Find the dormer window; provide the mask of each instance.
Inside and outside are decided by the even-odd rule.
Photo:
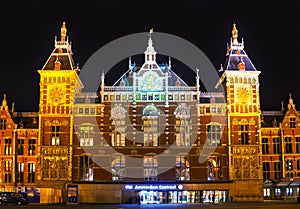
[[[245,70],[245,64],[242,60],[238,65],[238,69],[241,70]]]
[[[290,116],[289,121],[290,128],[295,128],[296,126],[296,118],[295,117],[291,117]]]
[[[1,118],[0,121],[0,130],[5,130],[6,128],[6,118]]]

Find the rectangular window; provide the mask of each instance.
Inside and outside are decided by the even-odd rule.
[[[158,167],[157,156],[144,156],[144,180],[149,181],[156,181],[157,179],[158,171]]]
[[[7,155],[12,155],[12,139],[4,139],[4,154]]]
[[[273,137],[273,154],[280,154],[281,153],[280,144],[280,138],[279,137],[275,137],[274,139]]]
[[[221,129],[220,125],[208,125],[207,128],[207,136],[208,144],[211,145],[220,145],[221,139]]]
[[[4,182],[7,183],[11,183],[12,181],[12,161],[10,160],[5,160],[4,163]]]
[[[80,180],[83,181],[93,181],[93,157],[88,155],[82,155],[84,156],[80,156]]]
[[[270,179],[270,163],[268,162],[263,162],[263,180],[265,181],[269,179]]]
[[[5,130],[6,128],[6,119],[5,118],[1,118],[0,121],[0,130]]]
[[[300,153],[300,137],[298,136],[297,135],[295,141],[296,139],[296,153]]]
[[[290,124],[290,128],[295,128],[296,126],[296,117],[291,117],[289,118]]]
[[[286,147],[285,152],[287,154],[291,154],[292,152],[292,137],[285,137],[285,149]]]
[[[60,126],[56,125],[52,125],[54,126],[51,126],[51,145],[60,145]]]
[[[179,181],[189,181],[190,179],[190,161],[187,156],[178,155],[177,157],[176,155],[176,180]]]
[[[80,146],[93,146],[94,130],[94,129],[93,125],[81,125],[80,128]]]
[[[28,183],[34,183],[35,181],[35,164],[33,163],[28,163]]]
[[[297,170],[300,170],[300,160],[297,160]]]
[[[250,144],[250,140],[249,133],[250,135],[249,129],[249,125],[240,125],[240,139],[241,139],[240,143],[243,144]]]
[[[274,162],[274,179],[280,179],[281,177],[281,163],[279,162]]]
[[[286,160],[286,170],[290,170],[289,171],[293,170],[293,160],[289,159],[290,160]]]
[[[17,142],[18,142],[17,145],[17,154],[20,155],[24,155],[24,139],[18,139]]]
[[[269,143],[268,138],[262,138],[262,154],[269,154]]]
[[[150,147],[154,146],[158,146],[158,127],[159,129],[158,122],[158,117],[156,116],[149,116],[151,117],[144,116],[143,119],[143,127],[144,135],[143,133],[144,146],[148,146]]]
[[[18,184],[19,183],[23,183],[24,181],[24,163],[22,162],[18,162],[17,165],[17,177],[16,175],[17,179]]]
[[[36,139],[29,139],[28,142],[28,155],[35,155],[36,153]]]

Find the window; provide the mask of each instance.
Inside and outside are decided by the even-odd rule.
[[[4,181],[5,183],[9,183],[12,182],[12,161],[10,160],[5,160],[4,163]]]
[[[300,153],[300,138],[298,135],[296,138],[296,153]]]
[[[297,160],[297,170],[300,170],[300,160]]]
[[[55,122],[54,120],[51,126],[51,145],[60,145],[60,130],[61,132],[60,128],[61,129],[59,121],[55,120]]]
[[[12,155],[12,139],[4,139],[4,154],[7,155]]]
[[[28,142],[28,155],[35,155],[36,153],[36,139],[29,139]]]
[[[248,144],[250,143],[250,139],[249,134],[250,134],[249,129],[249,125],[240,125],[240,141],[241,139],[240,143],[243,144]]]
[[[125,156],[121,155],[119,156],[113,156],[112,162],[111,165],[112,181],[119,181],[124,180],[125,176]]]
[[[33,163],[28,163],[28,183],[34,183],[35,181],[35,164]]]
[[[274,138],[273,139],[273,154],[280,154],[281,153],[280,144],[280,138],[278,137]]]
[[[207,161],[208,163],[208,175],[207,179],[210,180],[220,180],[221,178],[221,161],[220,156],[213,155],[209,157]]]
[[[279,162],[274,162],[274,179],[280,179],[281,177],[281,163]]]
[[[24,163],[22,162],[18,162],[17,165],[17,173],[16,175],[18,184],[19,183],[23,183],[24,181]]]
[[[178,155],[177,157],[176,155],[176,180],[181,181],[189,181],[190,179],[190,164],[187,156],[182,155]]]
[[[289,121],[290,128],[295,128],[296,126],[296,118],[295,117],[291,117],[290,116]]]
[[[116,104],[112,107],[111,114],[112,120],[111,124],[112,128],[111,137],[111,142],[112,146],[125,146],[126,130],[126,122],[125,124],[126,110],[120,104]]]
[[[207,128],[207,136],[208,144],[211,145],[220,145],[221,139],[221,129],[220,125],[216,124],[212,124],[214,125],[208,125]]]
[[[24,155],[24,139],[18,139],[17,142],[18,140],[17,149],[17,154],[20,155]]]
[[[268,138],[262,138],[262,154],[269,154],[269,147]]]
[[[191,113],[190,112],[190,107],[189,107],[184,103],[182,104],[180,104],[176,109],[174,113],[176,119],[175,120],[175,135],[176,145],[179,146],[191,146],[192,126],[190,122]]]
[[[83,181],[93,181],[93,157],[88,155],[82,155],[84,156],[80,156],[80,180]]]
[[[0,130],[5,130],[6,128],[6,119],[5,118],[1,118],[0,121]]]
[[[287,160],[286,161],[286,170],[288,171],[292,171],[293,169],[293,160],[289,159]]]
[[[94,128],[92,124],[84,124],[80,126],[80,146],[93,146],[94,130]]]
[[[269,180],[270,178],[270,163],[268,162],[263,162],[263,181]]]
[[[158,118],[159,114],[159,110],[153,105],[148,105],[144,108],[143,113],[143,124],[144,142],[144,146],[158,146],[158,138],[159,122]]]
[[[155,181],[157,180],[158,170],[158,165],[157,156],[155,155],[148,155],[144,156],[144,179],[147,181]]]
[[[286,147],[285,152],[287,154],[291,154],[292,152],[292,138],[290,137],[285,137],[285,149]]]

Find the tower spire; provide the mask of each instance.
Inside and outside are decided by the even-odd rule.
[[[238,39],[238,31],[236,27],[236,26],[235,22],[233,25],[232,34],[232,43],[237,44],[238,42],[237,37]]]
[[[145,58],[146,62],[155,62],[156,58],[156,53],[154,49],[152,40],[151,35],[153,32],[153,28],[151,28],[149,32],[149,36],[147,50],[146,48],[145,54]]]
[[[61,28],[61,41],[66,41],[66,35],[67,31],[66,24],[64,21]]]
[[[289,93],[289,100],[288,109],[295,109],[295,104],[293,102],[292,95],[293,94]]]

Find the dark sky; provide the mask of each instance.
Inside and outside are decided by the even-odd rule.
[[[237,24],[239,32],[239,38],[243,37],[246,51],[257,69],[261,71],[260,81],[261,103],[262,110],[280,110],[282,99],[287,105],[288,93],[292,93],[297,108],[300,104],[300,52],[300,6],[296,0],[272,1],[193,0],[176,1],[162,0],[141,1],[129,0],[90,0],[76,2],[72,1],[12,1],[7,1],[5,6],[1,7],[0,17],[1,27],[0,38],[1,42],[0,59],[0,94],[7,93],[8,103],[15,102],[16,111],[38,111],[39,77],[37,70],[41,69],[54,47],[54,36],[59,34],[62,21],[67,21],[68,34],[71,41],[75,60],[82,67],[91,55],[102,46],[122,36],[140,32],[146,32],[153,27],[155,31],[172,34],[188,40],[203,51],[217,69],[225,61],[226,45],[230,40],[233,21]],[[181,69],[174,69],[175,73]]]

